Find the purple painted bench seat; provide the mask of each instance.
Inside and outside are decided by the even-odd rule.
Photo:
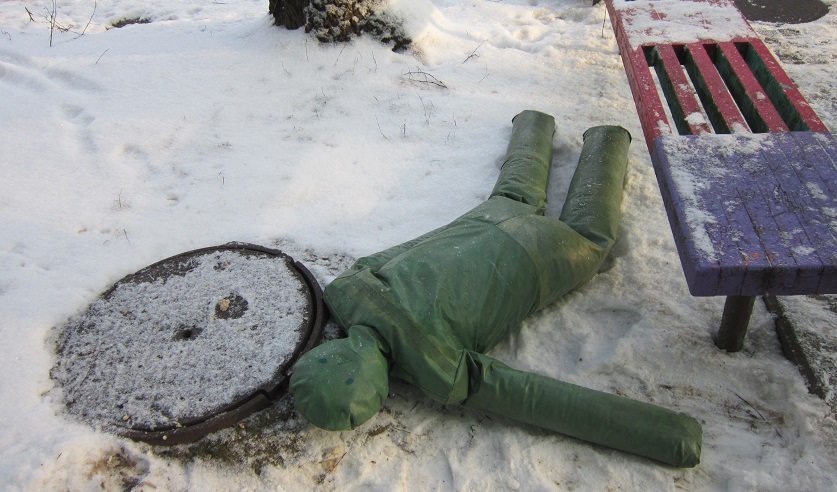
[[[738,296],[820,294],[837,292],[837,139],[831,133],[797,132],[685,136],[661,136],[655,142],[652,160],[659,174],[659,183],[690,292],[696,296]]]

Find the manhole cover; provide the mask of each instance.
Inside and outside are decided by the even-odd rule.
[[[824,16],[829,10],[827,6],[819,0],[734,0],[738,8],[748,20],[796,24],[814,21]]]
[[[287,371],[303,352],[320,342],[326,314],[319,285],[307,269],[282,252],[251,245],[234,244],[198,250],[171,257],[123,278],[81,313],[57,328],[56,347],[57,361],[50,374],[60,387],[68,411],[94,426],[131,438],[156,444],[175,444],[194,441],[206,434],[229,425],[273,402],[287,387]]]

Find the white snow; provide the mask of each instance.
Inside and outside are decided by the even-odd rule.
[[[689,296],[616,44],[601,3],[593,8],[586,0],[428,0],[409,8],[416,52],[397,54],[369,39],[325,47],[303,33],[273,27],[266,0],[228,2],[143,0],[58,0],[50,48],[50,0],[0,2],[0,143],[3,178],[0,182],[0,378],[0,484],[11,490],[111,489],[162,490],[349,490],[662,490],[833,490],[837,484],[837,426],[832,408],[807,392],[798,370],[782,356],[770,316],[759,301],[743,352],[728,355],[712,345],[724,299]],[[490,353],[512,366],[676,409],[698,418],[704,426],[704,456],[698,468],[682,470],[459,408],[439,406],[408,385],[394,381],[384,411],[356,431],[335,433],[315,429],[282,405],[191,447],[157,448],[130,442],[72,421],[52,395],[50,333],[123,276],[176,253],[235,240],[280,248],[303,262],[326,284],[355,258],[407,240],[450,221],[486,198],[496,178],[515,114],[531,107],[557,118],[549,214],[558,214],[588,126],[621,124],[634,135],[618,243],[600,276],[528,320],[519,332]],[[791,29],[756,23],[755,27],[785,59],[785,66],[828,126],[835,129],[836,0],[827,0],[833,11],[821,20]],[[106,30],[114,21],[145,18],[150,22]],[[447,88],[428,83],[420,74],[430,74]]]
[[[699,112],[694,112],[687,115],[685,119],[689,124],[693,125],[708,124],[707,120],[703,113]]]

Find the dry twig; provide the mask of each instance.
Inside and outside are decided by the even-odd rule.
[[[476,53],[477,50],[481,47],[484,42],[484,40],[479,43],[479,44],[466,58],[462,63],[464,63],[463,64],[472,58],[480,57]]]
[[[755,411],[759,418],[765,422],[773,427],[779,437],[784,438],[779,430],[779,429],[766,418],[764,416],[761,412],[748,401],[738,394],[734,393],[739,399],[747,405],[753,410]]]
[[[437,78],[431,74],[420,70],[410,71],[405,73],[411,81],[420,83],[424,83],[437,86],[443,88],[447,89],[448,87],[442,82]]]

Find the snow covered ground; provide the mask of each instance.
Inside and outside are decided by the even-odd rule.
[[[733,355],[717,350],[712,343],[724,299],[690,297],[685,284],[621,62],[603,5],[591,6],[589,0],[396,0],[412,14],[408,27],[415,39],[415,52],[397,54],[369,39],[325,47],[302,32],[275,28],[267,12],[267,1],[57,0],[51,39],[51,0],[0,2],[0,337],[3,349],[0,369],[0,487],[12,490],[86,489],[187,490],[330,489],[397,490],[833,490],[837,485],[837,422],[832,408],[808,393],[796,368],[783,358],[769,315],[759,301],[744,350]],[[580,151],[582,131],[597,124],[621,124],[634,134],[619,240],[603,272],[582,288],[527,321],[519,333],[491,353],[511,366],[687,412],[705,425],[703,461],[696,469],[681,470],[456,407],[443,408],[407,385],[395,382],[383,412],[355,431],[332,433],[314,428],[292,412],[286,402],[191,446],[158,448],[123,440],[72,421],[61,410],[48,372],[54,361],[45,341],[53,329],[126,274],[179,252],[236,240],[280,248],[305,263],[325,284],[357,257],[394,245],[445,223],[484,200],[496,179],[515,114],[530,107],[555,115],[557,122],[550,214],[558,212]],[[826,0],[833,12],[815,23],[793,26],[755,25],[828,126],[837,130],[837,0]],[[126,18],[149,22],[108,29]]]

